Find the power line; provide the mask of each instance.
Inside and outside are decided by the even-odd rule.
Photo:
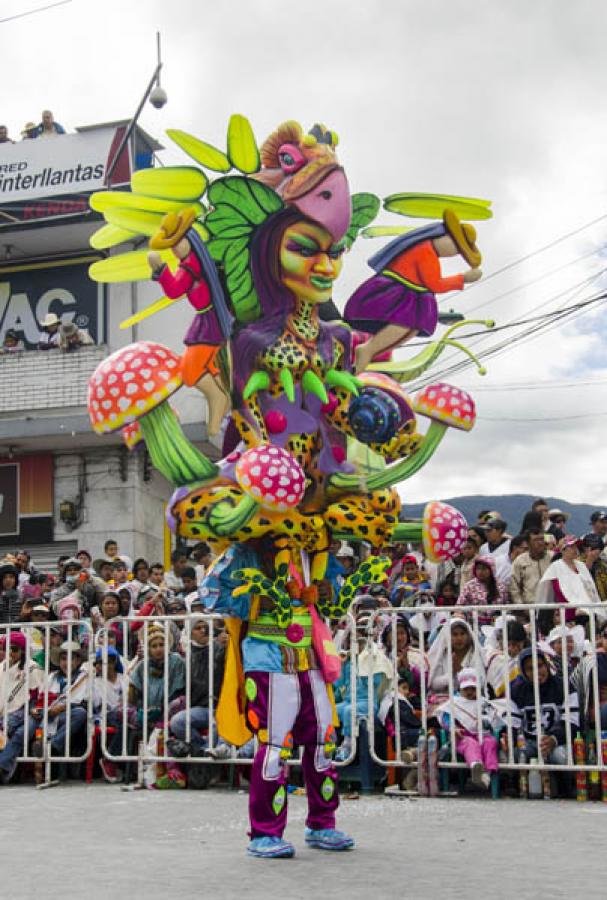
[[[0,24],[12,21],[36,14],[60,6],[65,5],[72,2],[72,0],[59,0],[57,2],[18,14],[17,14],[0,19]]]
[[[582,419],[602,417],[607,416],[607,412],[595,412],[586,414],[577,414],[565,416],[545,417],[531,417],[527,418],[519,417],[502,417],[478,416],[476,420],[499,422],[519,423],[524,422],[559,422]]]
[[[562,389],[585,386],[602,386],[607,384],[607,378],[602,380],[563,382],[554,381],[536,382],[519,382],[505,383],[501,385],[459,385],[459,387],[465,390],[471,389],[476,392],[480,391],[491,392],[527,391],[553,389],[557,388]]]

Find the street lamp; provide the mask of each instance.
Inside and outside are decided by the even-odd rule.
[[[113,158],[106,175],[107,187],[111,188],[111,178],[119,159],[129,140],[144,106],[149,97],[151,104],[157,109],[161,109],[167,102],[167,95],[160,82],[160,72],[162,67],[161,54],[161,41],[160,32],[157,32],[157,64],[153,74],[143,96],[133,117],[130,121],[124,136]]]

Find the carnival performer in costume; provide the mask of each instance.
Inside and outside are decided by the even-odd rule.
[[[419,334],[429,336],[434,333],[438,318],[438,310],[435,294],[464,289],[465,284],[481,279],[481,255],[476,245],[476,229],[468,223],[461,223],[455,212],[447,208],[443,215],[443,222],[422,227],[395,239],[368,261],[377,274],[361,284],[347,302],[344,314],[346,320],[354,327],[372,335],[365,343],[359,344],[355,351],[356,371],[362,372],[376,356],[403,344]],[[445,277],[441,275],[440,258],[461,255],[471,268],[463,273]]]
[[[175,299],[185,294],[197,314],[184,339],[186,347],[182,360],[181,373],[184,383],[189,386],[196,386],[206,398],[209,406],[208,433],[212,436],[218,432],[223,418],[230,409],[230,399],[222,380],[216,360],[219,349],[229,338],[233,319],[227,308],[215,267],[202,240],[191,227],[196,217],[195,209],[187,209],[179,213],[170,213],[164,217],[158,233],[151,238],[148,259],[155,281],[159,282],[168,297]],[[163,261],[158,251],[169,247],[180,261],[178,271],[174,275]]]
[[[230,119],[226,154],[186,132],[170,131],[169,136],[199,164],[221,175],[213,180],[191,166],[135,173],[130,181],[134,193],[100,192],[91,203],[109,222],[92,239],[96,247],[111,246],[136,230],[151,237],[159,255],[137,251],[94,262],[90,276],[104,281],[148,278],[150,264],[167,296],[122,324],[130,324],[163,308],[185,292],[200,314],[188,335],[184,359],[160,344],[145,340],[119,350],[98,366],[89,383],[89,412],[98,433],[122,429],[126,441],[144,440],[154,464],[176,488],[166,510],[170,527],[183,537],[209,541],[220,556],[199,588],[205,607],[226,617],[229,643],[216,719],[219,737],[239,747],[255,734],[260,745],[251,771],[249,855],[260,857],[292,857],[295,848],[282,837],[286,823],[286,764],[292,748],[301,745],[309,805],[305,842],[316,849],[351,850],[354,840],[334,827],[339,794],[333,761],[336,717],[331,686],[339,678],[340,660],[324,618],[339,619],[347,612],[358,589],[385,578],[388,559],[372,555],[334,592],[327,578],[328,547],[333,539],[369,541],[378,552],[387,540],[424,540],[425,553],[437,562],[456,554],[468,533],[462,514],[440,502],[429,503],[420,523],[399,523],[400,499],[394,486],[417,471],[434,453],[448,428],[471,430],[475,417],[472,398],[455,387],[439,384],[439,397],[419,395],[421,414],[432,421],[426,434],[419,434],[412,402],[397,381],[377,372],[353,375],[352,334],[346,323],[321,321],[319,307],[331,301],[345,251],[379,212],[380,198],[364,192],[352,195],[336,153],[337,135],[320,124],[306,133],[296,121],[283,122],[258,149],[249,121],[237,114]],[[224,342],[231,365],[231,417],[224,436],[222,460],[214,464],[187,440],[167,400],[185,383],[207,388],[211,398],[218,346]],[[364,479],[348,457],[349,444],[365,444],[388,464]],[[488,201],[469,200],[463,209],[473,217],[489,218]],[[443,341],[414,363],[422,372],[449,342]],[[221,317],[222,287],[238,324],[230,340],[230,316]],[[218,424],[223,408],[218,400],[211,412],[210,431]],[[170,251],[181,260],[174,277],[161,263],[171,262]],[[191,203],[198,216],[178,211],[180,202]],[[141,377],[142,359],[151,374]]]
[[[242,642],[242,663],[246,704],[246,725],[256,735],[259,745],[252,767],[249,800],[250,821],[251,825],[249,855],[261,857],[288,857],[294,855],[294,846],[282,837],[287,821],[287,763],[295,746],[303,746],[302,766],[308,800],[305,841],[311,847],[336,851],[349,850],[355,845],[351,837],[335,829],[335,815],[338,805],[338,776],[331,757],[336,746],[333,707],[313,643],[314,615],[311,604],[317,601],[317,587],[305,590],[295,581],[289,582],[292,594],[292,622],[285,628],[278,625],[274,604],[267,596],[255,601],[246,587],[245,594],[238,591],[241,572],[253,567],[270,572],[273,568],[271,543],[247,544],[232,544],[201,583],[200,594],[206,608],[225,615],[234,635],[234,626],[247,621],[246,637]],[[225,736],[233,736],[239,744],[247,735],[234,734],[239,712],[224,709],[234,696],[233,684],[224,682],[217,717],[218,731]],[[225,677],[229,679],[231,664],[227,662]],[[236,651],[236,645],[232,642],[229,650]]]

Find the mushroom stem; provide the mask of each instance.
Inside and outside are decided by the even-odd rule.
[[[443,438],[447,428],[446,424],[432,421],[421,446],[413,455],[390,465],[384,469],[367,477],[364,481],[365,490],[369,492],[390,487],[411,477],[428,462],[438,447]],[[361,492],[361,476],[344,474],[339,473],[332,476],[329,480],[330,488],[342,492],[352,491]]]
[[[391,536],[391,540],[396,542],[405,541],[412,541],[416,542],[421,540],[422,536],[423,526],[422,521],[416,521],[414,522],[399,523],[392,528]]]
[[[210,460],[196,449],[185,436],[176,416],[168,403],[164,402],[150,412],[140,420],[141,430],[154,465],[175,487],[198,481],[207,481],[217,476],[219,470]]]

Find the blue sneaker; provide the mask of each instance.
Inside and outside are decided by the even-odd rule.
[[[255,838],[250,841],[247,851],[248,856],[260,858],[289,858],[295,856],[295,849],[291,843],[276,836],[264,836]]]
[[[308,846],[318,849],[333,851],[344,851],[354,849],[355,843],[352,837],[336,829],[321,829],[317,830],[306,828],[305,833],[305,841]]]

